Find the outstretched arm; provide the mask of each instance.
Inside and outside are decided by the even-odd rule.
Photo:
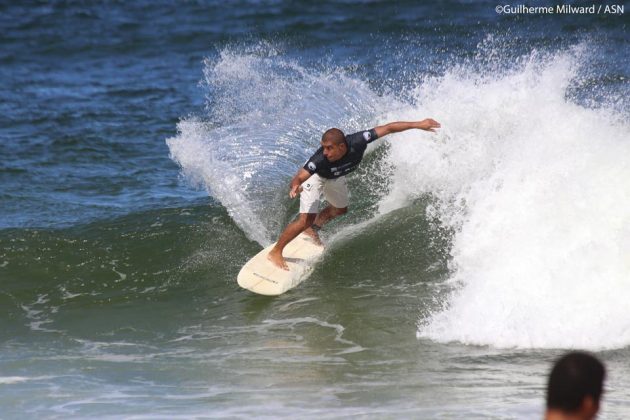
[[[436,132],[435,128],[439,128],[442,126],[438,122],[430,118],[419,121],[409,122],[403,122],[401,121],[389,123],[381,126],[375,127],[376,134],[379,138],[389,134],[400,132],[410,129],[419,129],[432,132]]]

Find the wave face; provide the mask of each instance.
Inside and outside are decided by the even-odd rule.
[[[437,141],[418,141],[416,133],[406,133],[391,144],[390,159],[394,169],[391,192],[380,204],[382,213],[400,207],[426,193],[436,199],[426,215],[437,218],[453,234],[450,252],[453,292],[444,299],[443,309],[420,321],[418,336],[444,342],[452,341],[501,347],[569,348],[574,347],[596,349],[620,348],[630,344],[630,286],[630,127],[626,116],[607,105],[591,108],[575,104],[569,89],[583,78],[584,47],[579,47],[553,55],[534,53],[522,58],[512,68],[493,74],[462,66],[449,70],[443,77],[428,79],[415,90],[417,105],[395,118],[430,115],[440,120],[444,127]]]
[[[435,117],[444,127],[437,135],[409,130],[380,143],[388,144],[375,160],[368,159],[369,173],[359,173],[353,189],[355,208],[373,221],[390,212],[429,202],[424,217],[436,242],[449,242],[445,250],[451,275],[436,293],[440,308],[419,319],[418,337],[444,342],[454,341],[500,347],[609,349],[630,345],[630,311],[625,303],[630,297],[630,288],[624,286],[630,272],[630,202],[629,127],[623,104],[613,92],[591,104],[582,88],[594,77],[587,68],[594,60],[584,43],[554,53],[534,51],[519,57],[505,56],[500,42],[490,37],[480,44],[473,59],[448,66],[443,75],[418,79],[403,103],[386,93],[380,93],[359,78],[331,68],[307,68],[282,54],[276,46],[261,42],[249,47],[225,47],[214,61],[206,60],[203,85],[207,92],[207,113],[204,118],[186,118],[178,124],[178,135],[167,140],[171,155],[189,180],[204,188],[226,208],[230,216],[249,238],[265,246],[287,221],[285,191],[289,178],[316,147],[322,131],[333,125],[356,130],[387,121]],[[358,230],[342,223],[340,238]],[[369,200],[376,200],[378,211],[369,211]],[[370,184],[370,173],[377,173],[375,184]]]

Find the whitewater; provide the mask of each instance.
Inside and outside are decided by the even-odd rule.
[[[417,77],[403,98],[390,91],[378,93],[366,82],[339,69],[308,69],[281,55],[273,45],[261,42],[248,50],[225,48],[216,61],[206,61],[202,86],[213,94],[206,116],[186,118],[178,124],[178,135],[167,140],[172,158],[180,165],[185,176],[220,201],[247,236],[265,246],[297,211],[284,196],[289,178],[316,147],[322,131],[334,125],[350,132],[392,121],[433,117],[443,124],[439,134],[408,132],[394,135],[368,150],[380,149],[374,180],[361,173],[355,183],[372,183],[382,187],[361,227],[376,222],[384,215],[427,199],[424,218],[435,221],[449,236],[449,275],[435,293],[440,309],[418,319],[417,338],[498,347],[616,349],[630,344],[630,285],[630,150],[628,117],[615,95],[593,107],[573,96],[571,87],[587,76],[588,51],[584,44],[553,53],[533,51],[507,66],[486,43],[481,45],[476,59],[450,66],[442,75]],[[348,223],[333,237],[333,241],[357,229]]]

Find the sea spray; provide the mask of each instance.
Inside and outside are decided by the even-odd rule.
[[[251,239],[263,245],[269,244],[284,226],[288,205],[286,196],[289,181],[306,159],[318,148],[322,132],[331,127],[338,127],[348,131],[363,129],[374,117],[379,102],[377,95],[362,81],[345,75],[336,69],[320,70],[307,69],[279,54],[275,47],[264,41],[246,48],[226,47],[215,60],[206,60],[202,85],[207,93],[207,116],[182,119],[178,125],[178,135],[167,140],[171,156],[181,167],[183,173],[192,183],[203,187],[226,208],[233,219]]]

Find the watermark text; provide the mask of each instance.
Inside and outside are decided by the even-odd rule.
[[[496,14],[508,15],[531,14],[551,14],[588,15],[603,14],[624,15],[624,4],[617,5],[613,4],[596,4],[577,6],[570,4],[560,4],[553,6],[530,6],[523,4],[514,5],[510,4],[500,4],[495,7]]]

